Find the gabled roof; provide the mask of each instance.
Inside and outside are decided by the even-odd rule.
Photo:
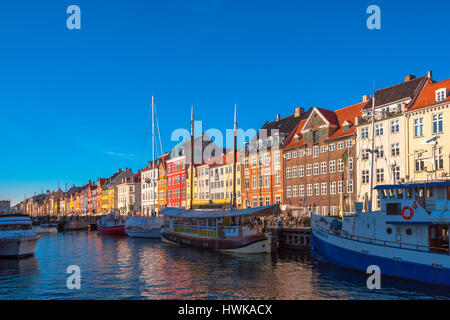
[[[450,79],[437,82],[430,80],[428,80],[419,96],[415,102],[411,105],[409,107],[407,111],[412,111],[443,103],[450,101]],[[436,103],[436,90],[442,89],[445,88],[447,92],[447,96],[445,100]]]
[[[327,122],[335,126],[336,130],[330,131],[331,135],[327,139],[332,139],[351,134],[353,134],[355,129],[354,126],[354,121],[357,116],[361,116],[361,109],[365,106],[366,102],[362,102],[334,111],[321,108],[314,108],[320,115],[327,119]],[[303,120],[298,124],[296,128],[285,140],[281,148],[291,148],[303,145],[304,144],[302,131],[304,127],[307,123],[309,118]],[[344,131],[344,124],[346,121],[349,126],[348,130]],[[295,137],[298,136],[297,142]],[[310,116],[314,113],[312,112]]]
[[[420,91],[428,78],[427,76],[423,76],[415,79],[392,86],[385,88],[377,90],[374,95],[375,97],[375,107],[387,104],[404,99],[409,98],[414,98]],[[372,108],[372,97],[363,108],[365,110]]]

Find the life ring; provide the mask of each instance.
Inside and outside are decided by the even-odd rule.
[[[406,206],[402,208],[401,213],[402,217],[406,220],[408,220],[412,218],[414,214],[414,210],[410,207],[408,206]],[[405,211],[408,210],[410,211],[410,214],[407,216],[405,216]]]

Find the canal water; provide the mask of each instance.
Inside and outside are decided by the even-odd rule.
[[[35,257],[20,259],[0,259],[0,299],[446,299],[450,298],[450,289],[398,280],[382,278],[380,290],[369,291],[366,286],[367,275],[341,269],[312,260],[308,254],[279,253],[275,255],[242,255],[219,253],[191,248],[173,246],[155,240],[108,236],[88,231],[42,234],[37,247]],[[68,289],[67,280],[70,275],[66,271],[71,264],[79,266],[81,274],[81,289]]]

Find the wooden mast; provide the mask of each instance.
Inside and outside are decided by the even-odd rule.
[[[193,175],[194,169],[193,171],[194,159],[194,117],[193,104],[191,107],[191,138],[190,163],[190,208],[192,211],[193,207]]]
[[[237,113],[236,111],[237,107],[235,103],[234,118],[234,136],[233,157],[233,188],[232,203],[232,207],[235,208],[237,207],[236,194],[236,176],[237,156]]]

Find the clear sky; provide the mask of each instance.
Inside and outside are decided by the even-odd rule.
[[[189,128],[190,105],[194,105],[197,120],[203,120],[203,128],[232,128],[234,103],[238,104],[238,120],[240,129],[259,128],[268,120],[274,120],[278,112],[282,117],[292,114],[297,106],[308,108],[312,106],[336,109],[359,102],[363,94],[373,94],[374,82],[376,89],[402,82],[406,74],[424,75],[431,69],[436,80],[450,77],[449,46],[448,42],[450,2],[439,0],[310,1],[180,0],[155,1],[133,0],[101,1],[97,0],[17,1],[0,1],[0,139],[0,199],[9,199],[15,203],[42,190],[81,184],[99,177],[108,177],[119,168],[129,167],[136,171],[151,159],[149,114],[152,94],[155,94],[164,152],[176,144],[169,139],[174,128]],[[69,30],[66,26],[67,6],[77,4],[81,10],[81,30]],[[368,30],[366,8],[373,3],[381,8],[381,30]]]

